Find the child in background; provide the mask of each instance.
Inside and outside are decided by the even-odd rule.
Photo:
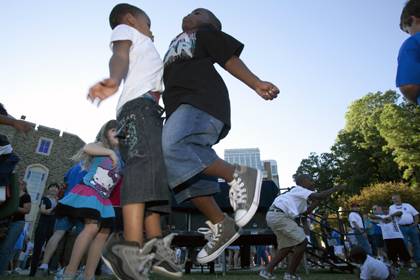
[[[56,183],[51,183],[46,190],[45,195],[41,198],[40,209],[40,214],[35,232],[34,239],[34,247],[32,256],[31,261],[31,267],[29,276],[33,277],[37,271],[38,266],[44,245],[50,238],[54,232],[54,226],[56,219],[55,213],[55,209],[57,205],[57,196],[60,186]]]
[[[272,230],[276,236],[278,247],[276,254],[267,265],[265,269],[261,270],[259,274],[263,279],[275,279],[273,272],[277,265],[291,253],[291,259],[288,263],[286,271],[283,278],[284,280],[301,279],[296,274],[297,268],[303,257],[308,241],[303,228],[296,223],[295,219],[305,213],[310,214],[315,207],[323,200],[335,192],[342,190],[345,186],[339,186],[319,192],[315,191],[313,179],[308,174],[302,174],[295,177],[296,186],[292,188],[287,192],[281,194],[275,198],[266,215],[267,224]]]
[[[123,166],[123,162],[120,158],[118,150],[118,140],[116,137],[117,121],[111,120],[106,123],[101,129],[96,138],[96,142],[85,145],[74,158],[77,161],[83,160],[84,168],[87,172],[83,179],[83,183],[78,184],[71,190],[69,194],[59,201],[56,212],[60,216],[67,216],[73,218],[83,219],[85,224],[84,228],[77,238],[74,244],[70,261],[67,267],[62,269],[55,277],[56,280],[67,279],[75,279],[82,258],[86,251],[88,251],[88,255],[84,272],[77,278],[89,280],[94,278],[94,274],[100,258],[102,249],[114,224],[115,213],[111,202],[109,198],[116,184],[120,180]]]
[[[76,232],[79,233],[83,230],[83,223],[77,218],[73,218],[65,216],[61,217],[57,217],[54,227],[54,232],[53,234],[46,244],[42,262],[35,275],[38,276],[47,276],[49,273],[49,263],[55,252],[61,239],[65,236],[65,233],[69,231],[74,227],[76,228]],[[66,186],[63,197],[64,197],[78,184],[83,182],[83,179],[87,172],[86,170],[83,170],[83,162],[78,162],[69,169],[66,173],[64,177],[64,181]]]
[[[356,246],[351,249],[350,257],[354,262],[361,265],[360,268],[359,280],[390,280],[395,279],[395,276],[389,267],[388,267],[381,261],[374,258],[367,254],[363,248],[359,246]]]

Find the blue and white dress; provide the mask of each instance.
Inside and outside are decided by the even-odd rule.
[[[110,157],[102,156],[98,156],[93,158],[82,183],[78,184],[64,197],[59,202],[56,212],[58,216],[67,216],[75,218],[96,220],[100,223],[101,227],[112,227],[114,223],[115,213],[110,199],[110,196],[115,186],[121,178],[122,174],[123,163],[120,159],[116,167],[112,167],[112,161]]]

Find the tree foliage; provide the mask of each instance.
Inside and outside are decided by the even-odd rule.
[[[385,149],[390,150],[395,156],[395,161],[400,168],[404,170],[403,178],[407,180],[411,179],[413,183],[418,185],[420,182],[420,108],[414,105],[398,106],[394,104],[386,104],[380,117],[380,121],[378,125],[380,134],[386,141]]]
[[[391,198],[393,194],[400,194],[402,201],[412,204],[415,208],[420,209],[420,189],[418,188],[411,187],[407,184],[403,183],[387,182],[385,183],[381,183],[373,184],[362,189],[360,193],[342,201],[342,205],[347,209],[349,209],[352,203],[358,203],[364,211],[362,212],[366,212],[371,209],[373,205],[379,205],[389,207],[392,203]]]
[[[307,159],[303,159],[296,173],[308,173],[313,175],[317,184],[328,187],[334,184],[347,184],[346,194],[347,198],[358,193],[367,186],[374,186],[386,182],[406,182],[412,186],[419,186],[420,178],[420,107],[404,103],[398,103],[399,95],[394,91],[370,93],[350,104],[345,116],[346,120],[345,127],[338,133],[337,138],[330,152],[319,154],[311,153]]]
[[[335,157],[330,153],[325,153],[318,155],[315,153],[311,153],[307,159],[302,160],[300,165],[295,174],[312,174],[315,184],[318,188],[320,190],[331,188],[336,183],[335,180],[337,177],[336,170],[337,172]]]

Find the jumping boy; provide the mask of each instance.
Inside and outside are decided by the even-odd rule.
[[[398,59],[398,67],[397,71],[396,84],[400,89],[404,96],[410,101],[420,105],[420,0],[411,0],[406,3],[401,15],[400,24],[401,30],[411,35],[408,39],[406,39],[399,50]]]
[[[174,254],[170,248],[171,237],[162,238],[162,232],[160,224],[160,215],[169,213],[169,190],[167,185],[166,172],[162,154],[161,141],[162,128],[161,109],[158,104],[160,93],[163,89],[162,79],[163,69],[163,63],[153,43],[153,36],[150,30],[151,23],[149,18],[143,10],[128,4],[118,4],[112,10],[109,17],[110,25],[113,31],[111,37],[111,45],[113,54],[109,62],[110,77],[94,85],[89,91],[89,97],[92,101],[96,98],[103,100],[116,93],[124,78],[124,86],[117,107],[117,119],[121,126],[119,134],[120,140],[120,150],[125,164],[123,184],[121,191],[121,200],[124,224],[124,239],[113,237],[107,244],[103,253],[103,258],[119,279],[143,279],[147,277],[149,255],[151,247],[155,256],[152,268],[155,272],[174,277],[182,277],[182,272],[175,262]],[[147,237],[151,240],[140,250],[143,243],[143,224]]]
[[[287,266],[287,270],[284,276],[283,280],[300,279],[300,277],[295,274],[298,266],[302,259],[307,243],[307,241],[304,229],[295,222],[295,218],[305,213],[310,213],[318,205],[320,201],[326,198],[335,192],[342,190],[345,187],[341,186],[335,187],[318,193],[314,191],[314,183],[312,179],[309,175],[303,174],[295,177],[296,186],[289,191],[277,197],[269,209],[266,216],[267,224],[272,230],[276,236],[277,240],[278,250],[276,254],[268,264],[265,269],[261,270],[259,274],[262,278],[269,279],[275,279],[273,272],[278,263],[284,259],[288,255],[292,253],[291,259]],[[308,201],[310,202],[309,208]]]
[[[238,228],[246,225],[258,209],[262,179],[260,171],[243,166],[234,166],[220,159],[211,147],[226,136],[230,128],[230,106],[228,92],[225,84],[212,64],[217,63],[227,71],[250,87],[265,100],[271,100],[277,97],[279,90],[271,83],[262,81],[249,70],[239,57],[244,45],[221,30],[221,23],[211,11],[199,7],[183,18],[182,27],[183,32],[172,41],[164,58],[164,79],[165,89],[163,96],[167,117],[162,136],[163,152],[168,174],[168,182],[174,192],[178,204],[189,199],[206,217],[213,236],[198,254],[197,260],[200,264],[212,261],[239,236]],[[222,178],[230,184],[230,201],[235,213],[234,220],[223,213],[212,196],[219,190],[217,181],[213,178]]]

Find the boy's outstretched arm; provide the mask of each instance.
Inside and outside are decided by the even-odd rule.
[[[25,133],[29,132],[32,128],[32,126],[28,123],[22,120],[15,119],[11,117],[7,116],[0,115],[0,124],[7,125],[15,128],[17,131]]]
[[[94,85],[89,89],[88,98],[93,102],[97,98],[101,100],[101,101],[111,96],[117,92],[122,80],[126,77],[128,71],[129,63],[129,52],[132,42],[127,40],[123,41],[117,41],[113,42],[113,54],[110,59],[109,64],[110,77],[99,82]]]
[[[309,196],[309,200],[320,200],[324,199],[329,196],[333,193],[340,191],[345,189],[345,186],[341,185],[326,190],[318,193],[319,192],[315,192],[313,193]]]
[[[279,90],[276,86],[269,82],[261,81],[256,75],[252,73],[240,58],[236,56],[233,56],[225,63],[224,68],[231,74],[257,92],[263,99],[267,100],[271,100],[277,97]]]
[[[332,188],[331,188],[321,192],[315,192],[311,194],[308,198],[308,199],[310,202],[310,203],[307,209],[306,214],[310,214],[313,210],[321,204],[322,200],[326,198],[332,194],[333,193],[343,190],[346,187],[344,186],[337,186]]]

